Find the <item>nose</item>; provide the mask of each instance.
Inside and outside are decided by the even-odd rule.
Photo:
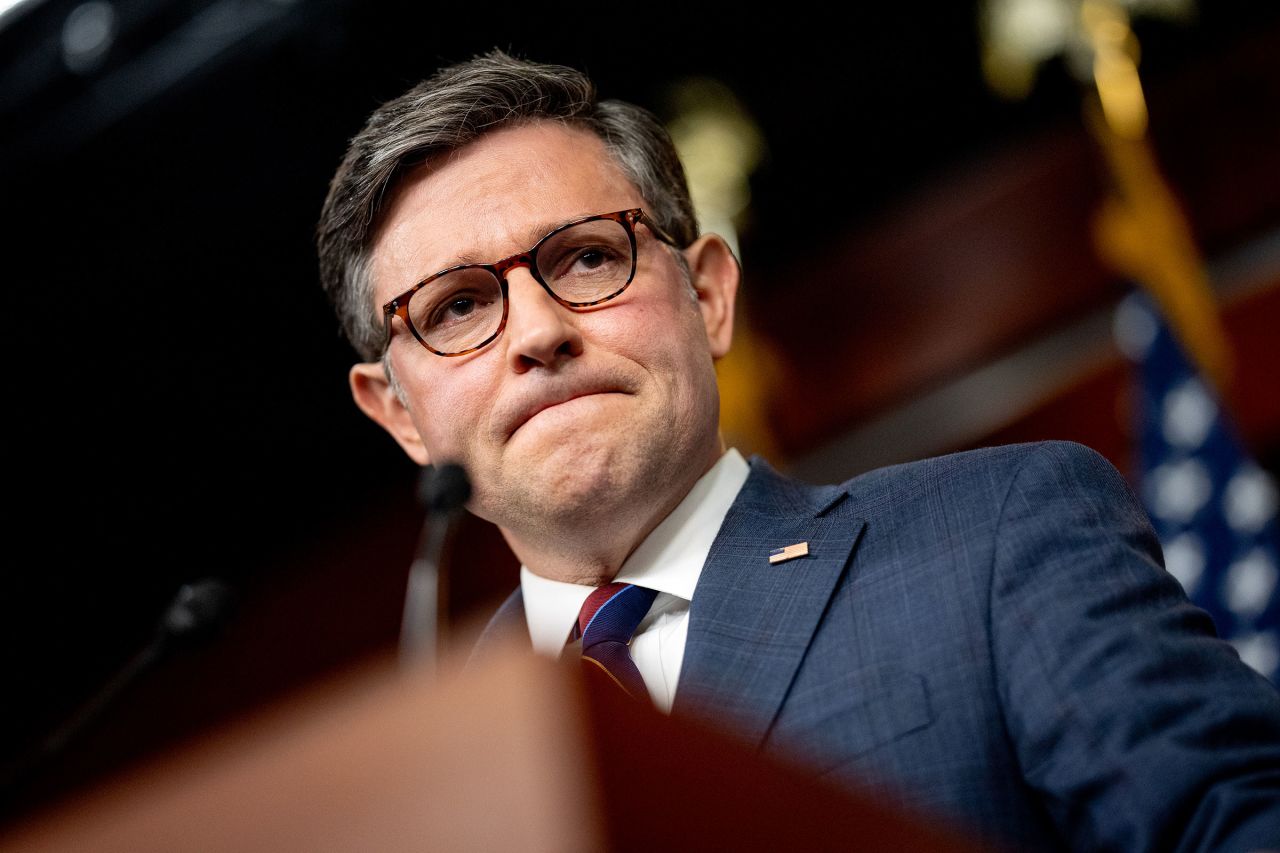
[[[578,356],[583,351],[583,339],[577,324],[579,315],[560,304],[541,286],[526,267],[509,270],[506,277],[508,284],[508,317],[503,336],[506,340],[506,357],[509,365],[515,372],[522,373],[536,367],[549,367],[561,360]]]

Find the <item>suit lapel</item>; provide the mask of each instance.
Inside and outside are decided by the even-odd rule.
[[[780,477],[762,461],[755,458],[751,475],[720,528],[699,580],[691,607],[688,638],[673,710],[727,722],[756,745],[764,739],[784,699],[838,580],[843,574],[865,522],[851,517],[847,494],[841,487],[810,487]],[[771,566],[767,559],[771,550],[807,541],[809,555]]]
[[[525,644],[529,646],[529,637],[521,587],[517,586],[514,591],[495,612],[474,644],[466,665],[470,668],[487,659],[495,649],[507,646],[516,638],[523,637]]]

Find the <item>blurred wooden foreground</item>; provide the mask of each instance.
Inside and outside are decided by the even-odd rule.
[[[854,843],[862,850],[974,850],[979,848],[915,817],[902,815],[755,754],[743,744],[583,684],[575,667],[553,664],[515,648],[471,670],[453,673],[435,687],[420,673],[402,673],[387,665],[360,672],[120,778],[12,830],[0,847],[24,851],[146,851],[509,850],[562,851],[715,848],[748,850],[844,848]]]

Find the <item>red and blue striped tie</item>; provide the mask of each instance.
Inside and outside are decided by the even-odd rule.
[[[582,660],[586,669],[603,673],[633,698],[648,697],[642,676],[629,654],[629,644],[636,629],[650,608],[657,594],[655,590],[624,583],[614,582],[598,588],[587,598],[582,607],[571,639],[582,638]]]

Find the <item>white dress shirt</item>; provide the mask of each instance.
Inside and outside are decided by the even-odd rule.
[[[637,584],[659,592],[634,636],[629,650],[655,706],[668,713],[673,703],[687,637],[690,602],[713,541],[727,513],[749,475],[749,467],[737,449],[730,449],[694,486],[679,505],[648,535],[623,564],[613,581]],[[535,651],[554,658],[561,654],[581,608],[594,587],[546,579],[521,566],[521,588],[531,640]]]

